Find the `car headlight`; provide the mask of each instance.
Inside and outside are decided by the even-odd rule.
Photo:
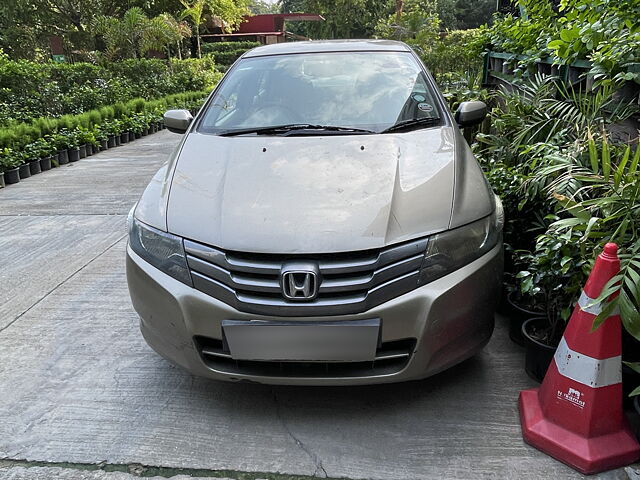
[[[182,238],[159,230],[140,222],[132,215],[128,221],[129,227],[129,244],[132,250],[143,259],[158,269],[185,284],[192,286],[192,280],[187,265],[184,251]]]
[[[452,272],[480,257],[493,248],[498,242],[501,234],[504,221],[504,212],[500,201],[497,196],[494,212],[488,216],[464,226],[437,234],[430,238],[428,244],[422,264],[419,284],[423,285]]]

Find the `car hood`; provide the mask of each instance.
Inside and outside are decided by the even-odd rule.
[[[166,213],[166,230],[180,236],[229,250],[277,253],[317,253],[360,250],[380,247],[447,229],[450,225],[454,191],[455,163],[454,130],[448,126],[398,134],[303,136],[292,137],[260,136],[225,137],[192,133],[184,141],[172,177]]]

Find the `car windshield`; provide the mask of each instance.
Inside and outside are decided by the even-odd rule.
[[[198,132],[218,134],[252,134],[263,133],[276,135],[292,129],[269,130],[269,127],[294,127],[298,135],[302,129],[323,131],[322,127],[344,127],[330,131],[335,134],[348,134],[350,129],[367,132],[382,132],[394,126],[398,129],[427,127],[439,123],[440,112],[429,82],[420,66],[410,52],[338,52],[326,53],[277,55],[242,59],[228,73],[208,106],[198,128]]]

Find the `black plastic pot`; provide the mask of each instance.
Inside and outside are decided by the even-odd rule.
[[[5,184],[12,184],[19,183],[20,179],[19,172],[19,168],[13,168],[15,169],[6,170],[4,173],[4,178]]]
[[[138,139],[141,138],[142,134],[141,136],[141,133],[136,132],[135,134],[134,132],[134,139]]]
[[[149,129],[148,127],[144,129],[143,129],[141,133],[141,136],[147,136],[149,133]]]
[[[79,161],[80,157],[80,149],[77,147],[73,148],[68,149],[68,152],[69,162],[74,162]]]
[[[522,324],[522,334],[525,341],[525,371],[529,377],[538,382],[542,382],[555,353],[557,345],[547,345],[537,340],[530,335],[534,327],[543,325],[549,321],[544,317],[538,317],[529,319]]]
[[[19,166],[19,173],[20,179],[25,179],[30,177],[32,175],[31,174],[28,162]]]
[[[150,135],[157,132],[157,128],[155,124],[151,124],[149,128]]]
[[[102,151],[107,150],[109,147],[109,141],[108,139],[100,141],[99,150]]]
[[[64,165],[68,163],[69,163],[69,161],[68,150],[62,150],[58,152],[58,165]]]
[[[81,145],[77,148],[79,148],[79,158],[82,159],[82,158],[86,158],[87,154],[87,145],[85,144],[83,145]]]
[[[115,135],[112,135],[108,137],[107,142],[107,148],[113,148],[117,146],[116,137]]]
[[[46,156],[48,157],[44,157],[39,160],[41,171],[46,171],[51,169],[52,167],[52,161],[53,157],[51,156]]]
[[[91,145],[91,155],[95,155],[95,154],[99,153],[100,149],[100,146],[98,145]]]
[[[135,140],[135,138],[136,138],[134,133],[132,132],[128,132],[129,136],[129,141],[131,142]]]
[[[4,172],[0,172],[0,188],[4,188],[5,186],[4,176]]]
[[[122,144],[120,135],[119,134],[115,136],[115,140],[116,146],[121,146]]]
[[[516,300],[516,292],[510,292],[506,297],[507,305],[506,309],[509,320],[509,336],[512,341],[517,344],[523,346],[525,345],[525,340],[522,334],[522,326],[525,321],[534,317],[541,317],[545,312],[530,310],[518,304]]]
[[[40,159],[29,162],[30,175],[35,175],[41,173],[40,161],[38,161]]]
[[[129,132],[122,132],[120,136],[120,140],[121,144],[124,144],[129,142]]]

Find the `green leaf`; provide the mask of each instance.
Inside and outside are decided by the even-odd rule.
[[[595,142],[590,132],[588,134],[589,139],[588,144],[589,155],[591,166],[593,173],[599,173],[599,162],[598,153],[595,144]]]
[[[636,388],[629,394],[629,397],[640,395],[640,386]]]
[[[622,300],[619,303],[622,322],[626,330],[637,339],[640,340],[640,313],[624,293],[624,292],[618,297]]]
[[[633,174],[636,172],[638,165],[640,161],[640,146],[637,146],[635,152],[632,162],[629,169],[629,174]]]
[[[600,219],[596,217],[593,217],[589,219],[587,226],[584,233],[584,238],[588,237],[593,227],[596,223]]]
[[[577,37],[578,33],[575,29],[564,29],[560,31],[560,38],[565,42],[570,42]]]
[[[551,49],[557,49],[565,45],[565,43],[561,40],[553,40],[547,44],[547,47]]]
[[[640,373],[640,362],[626,362],[622,362],[633,370],[638,373]]]
[[[629,159],[631,151],[631,147],[628,145],[625,150],[623,157],[618,166],[614,175],[614,189],[618,189],[621,180],[624,172],[625,167]]]
[[[611,169],[611,164],[610,153],[608,143],[605,138],[602,143],[602,161],[603,173],[605,180],[609,180],[610,173]]]
[[[615,309],[618,303],[619,297],[616,298],[604,306],[604,307],[599,315],[597,315],[593,322],[591,332],[595,331],[604,321],[608,319],[611,314]]]

